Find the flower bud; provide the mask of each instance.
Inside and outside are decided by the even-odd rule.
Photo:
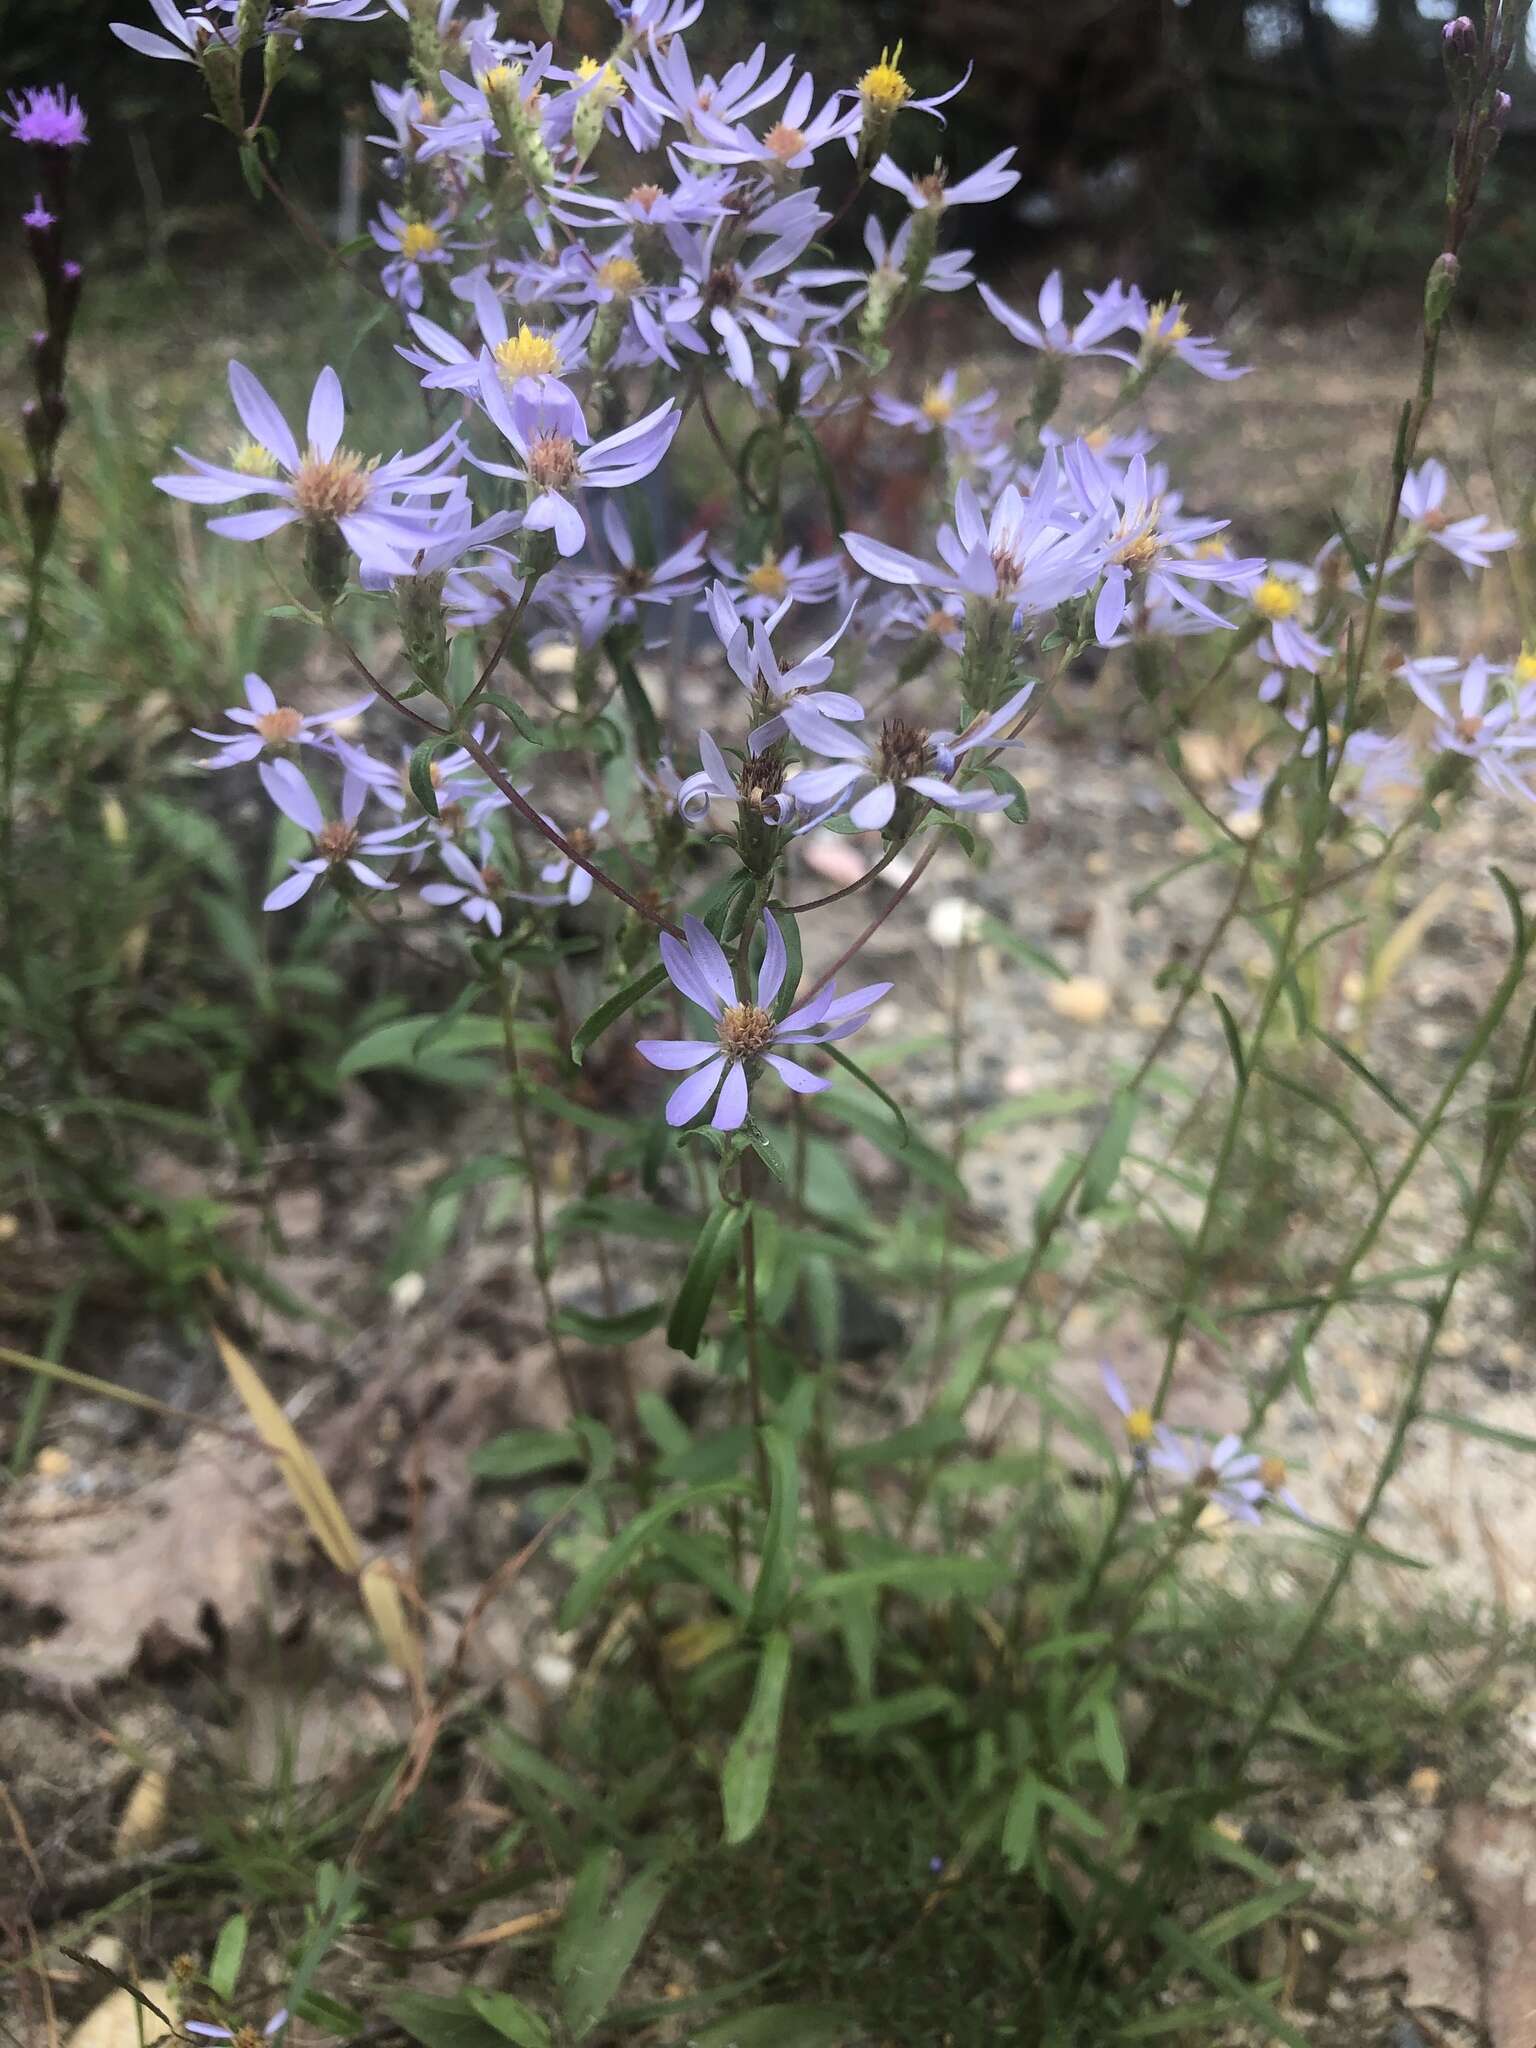
[[[200,48],[198,59],[213,108],[219,120],[234,134],[243,135],[245,125],[240,88],[240,60],[233,47],[211,36]]]
[[[242,56],[255,44],[263,29],[267,12],[266,0],[239,0],[235,26],[235,42],[237,50]]]
[[[294,38],[274,34],[267,37],[263,52],[263,86],[266,93],[272,92],[281,83],[289,68],[295,47]]]
[[[350,561],[350,549],[338,525],[328,518],[305,522],[305,574],[324,612],[329,613],[345,589]]]
[[[1455,293],[1459,277],[1459,261],[1453,252],[1444,252],[1436,260],[1429,271],[1426,283],[1424,312],[1426,328],[1431,331],[1437,330],[1446,316]]]
[[[1477,31],[1472,19],[1461,14],[1445,24],[1442,30],[1442,54],[1446,63],[1464,67],[1476,58],[1478,44]]]
[[[440,571],[431,574],[399,577],[393,584],[394,604],[405,655],[416,679],[428,690],[440,696],[448,673],[449,651],[443,597],[444,576]]]
[[[1496,134],[1503,134],[1513,103],[1510,95],[1501,90],[1495,93],[1490,118],[1491,124]]]

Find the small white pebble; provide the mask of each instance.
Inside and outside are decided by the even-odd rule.
[[[426,1281],[423,1274],[414,1269],[401,1274],[389,1287],[390,1303],[398,1314],[409,1314],[422,1300],[426,1291]]]

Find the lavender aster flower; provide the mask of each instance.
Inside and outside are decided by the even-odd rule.
[[[1202,376],[1219,381],[1230,381],[1248,374],[1248,367],[1236,367],[1230,364],[1228,352],[1207,338],[1192,334],[1182,303],[1178,299],[1149,305],[1134,288],[1124,299],[1130,325],[1141,334],[1141,360],[1148,364],[1172,355]]]
[[[1401,512],[1415,531],[1414,537],[1423,538],[1452,556],[1470,572],[1488,568],[1492,555],[1512,547],[1518,537],[1513,530],[1492,528],[1485,515],[1473,515],[1450,521],[1442,508],[1449,480],[1444,464],[1432,458],[1405,476],[1400,501]]]
[[[887,155],[882,155],[871,172],[872,181],[903,194],[914,211],[946,211],[958,205],[982,203],[1002,196],[1017,184],[1022,173],[1010,168],[1017,149],[1005,149],[978,170],[950,186],[944,168],[937,164],[932,172],[915,179],[903,170]]]
[[[1277,1501],[1301,1521],[1311,1520],[1287,1485],[1284,1461],[1244,1450],[1239,1436],[1227,1433],[1205,1455],[1197,1455],[1185,1441],[1160,1424],[1155,1427],[1158,1449],[1151,1454],[1150,1465],[1175,1477],[1185,1485],[1205,1493],[1232,1518],[1254,1525],[1260,1520],[1259,1509],[1269,1501]]]
[[[1144,1463],[1156,1432],[1156,1425],[1150,1409],[1133,1401],[1115,1369],[1106,1362],[1100,1362],[1101,1381],[1110,1400],[1122,1417],[1127,1438],[1138,1464]]]
[[[453,216],[452,209],[441,211],[431,221],[405,216],[386,202],[382,202],[378,221],[370,224],[372,239],[393,259],[382,267],[381,282],[387,296],[413,311],[420,307],[423,297],[423,265],[449,265],[462,244],[443,233]]]
[[[588,870],[560,852],[540,869],[540,879],[562,890],[561,899],[573,908],[589,900],[594,886],[593,876]],[[586,858],[591,859],[596,851],[597,835],[608,822],[609,812],[605,807],[594,813],[585,827],[574,827],[564,835],[572,846]],[[546,818],[545,822],[553,826],[554,820]]]
[[[1091,295],[1090,309],[1073,328],[1063,321],[1063,290],[1060,270],[1050,272],[1038,294],[1036,320],[1017,312],[984,282],[977,288],[987,308],[1014,339],[1036,350],[1063,357],[1111,356],[1129,362],[1135,360],[1126,350],[1107,347],[1105,343],[1129,324],[1129,299],[1117,281],[1096,297]]]
[[[258,772],[268,796],[278,810],[312,836],[316,854],[308,860],[293,862],[293,873],[268,893],[262,909],[272,912],[292,905],[308,893],[316,881],[344,866],[361,885],[378,892],[396,888],[359,857],[364,854],[394,855],[417,850],[400,843],[419,828],[413,820],[361,835],[357,825],[369,788],[361,777],[349,771],[344,780],[339,818],[329,823],[301,771],[290,761],[262,762]]]
[[[248,2029],[233,2030],[227,2026],[199,2021],[188,2021],[184,2023],[184,2032],[205,2038],[232,2042],[238,2040]],[[289,2014],[287,2008],[280,2008],[260,2029],[261,2038],[270,2039],[288,2022]]]
[[[709,110],[698,114],[695,125],[702,141],[682,144],[684,152],[702,161],[729,166],[751,166],[778,175],[810,167],[816,151],[836,139],[855,135],[863,117],[857,104],[849,108],[838,104],[842,95],[834,95],[817,115],[811,116],[815,87],[810,73],[804,73],[793,87],[777,120],[758,139],[745,124],[732,125]]]
[[[673,398],[618,433],[584,448],[577,444],[562,410],[552,414],[542,401],[517,386],[508,400],[489,350],[481,355],[480,398],[486,412],[520,459],[514,466],[473,459],[481,470],[524,482],[530,499],[524,522],[526,531],[552,531],[561,556],[577,554],[587,538],[585,521],[570,496],[580,488],[620,489],[651,474],[662,461],[681,421]]]
[[[495,896],[502,880],[499,872],[489,861],[489,835],[481,834],[481,865],[477,866],[461,849],[450,841],[444,841],[439,849],[444,864],[456,881],[452,884],[429,882],[418,891],[422,900],[436,907],[456,907],[471,924],[482,925],[496,937],[501,937],[503,928],[502,912]]]
[[[89,140],[84,112],[78,100],[61,86],[32,88],[11,96],[11,112],[0,112],[0,123],[9,128],[16,141],[44,150],[66,150],[85,146]]]
[[[769,825],[778,828],[789,824],[795,815],[795,800],[780,789],[783,772],[782,755],[776,748],[745,757],[739,774],[734,774],[712,735],[704,729],[699,732],[700,771],[677,783],[671,793],[679,814],[693,826],[703,823],[713,800],[733,802],[761,815]]]
[[[229,41],[224,28],[213,22],[206,8],[194,9],[184,16],[170,0],[148,0],[152,10],[165,32],[163,36],[120,21],[108,23],[112,34],[136,53],[165,61],[198,63],[203,47],[211,40]]]
[[[876,391],[871,400],[873,412],[885,423],[909,429],[921,435],[937,433],[950,437],[962,447],[977,450],[990,439],[993,431],[990,415],[996,403],[997,392],[990,389],[969,400],[957,400],[958,378],[955,369],[949,369],[934,383],[927,386],[919,403],[913,404]]]
[[[675,1128],[689,1123],[714,1101],[710,1124],[719,1131],[737,1130],[747,1118],[751,1083],[766,1062],[796,1094],[818,1093],[829,1085],[774,1048],[812,1046],[845,1038],[863,1026],[875,1004],[890,990],[892,983],[869,984],[839,999],[832,983],[800,1008],[780,1017],[774,1011],[787,972],[787,951],[773,914],[764,911],[765,950],[758,976],[755,1001],[739,1001],[729,963],[717,940],[697,918],[685,917],[683,942],[665,933],[659,943],[668,977],[684,997],[707,1012],[716,1023],[716,1043],[681,1040],[640,1041],[635,1048],[653,1067],[689,1073],[667,1103],[666,1119]]]
[[[233,734],[222,734],[193,727],[198,736],[214,741],[220,752],[198,764],[216,770],[231,768],[257,758],[267,749],[300,746],[327,747],[334,727],[360,715],[373,701],[371,693],[327,712],[307,714],[279,703],[271,687],[254,671],[243,678],[246,707],[228,707],[225,714],[231,722],[247,730]]]
[[[434,534],[417,499],[463,491],[462,479],[450,470],[429,467],[451,449],[457,455],[457,429],[452,427],[423,451],[382,462],[370,461],[340,443],[346,407],[339,378],[329,365],[317,376],[308,409],[306,449],[301,453],[287,422],[259,380],[239,362],[231,362],[228,375],[234,405],[251,438],[233,467],[220,467],[178,448],[195,473],[156,476],[155,485],[180,501],[218,505],[261,494],[279,500],[273,507],[208,521],[210,531],[238,540],[259,540],[295,522],[337,527],[350,547],[394,562],[403,574],[416,550],[431,545]]]
[[[852,617],[852,609],[832,634],[787,670],[781,668],[770,637],[792,603],[788,598],[769,618],[749,630],[722,583],[710,587],[705,607],[734,674],[754,698],[754,710],[761,715],[748,740],[752,753],[759,754],[788,734],[823,751],[833,751],[826,742],[838,729],[833,722],[863,719],[863,707],[849,694],[820,688],[834,667],[831,651],[846,631]]]
[[[899,718],[886,720],[875,745],[837,730],[830,744],[813,739],[818,750],[842,755],[836,765],[802,771],[790,781],[789,792],[799,809],[812,814],[805,831],[847,806],[850,822],[862,830],[883,830],[895,816],[902,789],[953,812],[978,813],[1004,809],[1013,799],[1007,791],[959,789],[951,779],[968,753],[982,747],[1012,744],[998,737],[1034,692],[1032,681],[962,737],[946,731],[930,733]]]

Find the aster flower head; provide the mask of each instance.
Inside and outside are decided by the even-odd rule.
[[[781,552],[767,547],[755,562],[737,563],[718,553],[710,557],[738,613],[744,619],[760,622],[781,611],[786,601],[813,606],[825,602],[837,589],[841,566],[838,556],[807,559],[798,545]]]
[[[822,688],[834,667],[832,652],[850,624],[852,609],[829,636],[788,668],[781,667],[771,639],[793,602],[787,597],[768,618],[752,626],[741,616],[724,584],[716,580],[708,592],[705,609],[726,654],[727,663],[753,699],[757,720],[749,737],[749,750],[759,754],[790,734],[803,744],[821,748],[840,722],[863,719],[863,707],[849,694]]]
[[[227,30],[212,19],[213,6],[196,8],[184,14],[169,0],[149,0],[150,7],[165,33],[158,34],[131,24],[116,21],[109,23],[111,33],[136,53],[165,61],[198,63],[209,41],[233,42]]]
[[[678,813],[693,826],[704,822],[713,801],[729,801],[762,818],[772,828],[781,828],[792,822],[796,810],[794,799],[784,791],[784,760],[781,748],[771,746],[755,754],[748,752],[735,773],[709,731],[699,731],[700,770],[677,783],[672,794]]]
[[[1197,1449],[1160,1423],[1155,1429],[1156,1447],[1149,1460],[1152,1467],[1177,1479],[1183,1485],[1206,1495],[1232,1519],[1251,1524],[1260,1522],[1260,1509],[1271,1500],[1277,1501],[1301,1520],[1310,1520],[1287,1486],[1284,1462],[1244,1449],[1241,1438],[1229,1432],[1207,1450]]]
[[[399,347],[403,358],[422,371],[424,389],[450,389],[476,396],[481,384],[481,358],[488,353],[501,386],[509,392],[527,386],[547,409],[562,408],[565,432],[583,443],[590,438],[579,404],[563,380],[583,363],[583,347],[592,325],[592,315],[574,317],[553,328],[520,320],[513,329],[502,300],[481,272],[455,285],[457,295],[467,297],[473,308],[481,346],[474,350],[434,321],[413,312],[408,322],[422,348]]]
[[[1101,1381],[1110,1401],[1122,1417],[1128,1442],[1138,1464],[1145,1464],[1156,1434],[1156,1423],[1149,1408],[1133,1401],[1115,1368],[1106,1362],[1100,1362]]]
[[[783,937],[770,911],[763,915],[765,946],[753,1000],[739,1000],[729,961],[713,934],[696,917],[685,917],[682,941],[664,933],[660,944],[667,975],[679,992],[714,1020],[715,1042],[678,1039],[638,1041],[636,1049],[653,1067],[688,1073],[667,1104],[666,1121],[675,1128],[688,1124],[713,1104],[709,1122],[717,1131],[735,1131],[747,1120],[750,1088],[766,1064],[797,1094],[817,1093],[829,1086],[780,1049],[810,1047],[843,1039],[859,1029],[892,983],[871,983],[839,999],[832,982],[799,1008],[783,1014],[788,957]]]
[[[503,915],[498,899],[503,887],[503,878],[491,859],[492,848],[488,832],[480,835],[480,865],[450,840],[444,840],[437,850],[453,881],[448,883],[429,882],[418,890],[421,900],[435,907],[454,908],[472,925],[482,926],[498,939],[503,933]]]
[[[1141,456],[1132,459],[1123,478],[1115,478],[1081,441],[1065,452],[1066,465],[1082,501],[1113,520],[1107,539],[1108,561],[1094,611],[1094,632],[1102,645],[1113,642],[1130,610],[1133,585],[1148,607],[1160,605],[1188,614],[1214,628],[1228,628],[1230,623],[1195,594],[1189,585],[1198,584],[1248,593],[1264,572],[1263,559],[1231,557],[1200,546],[1225,528],[1227,521],[1182,517]]]
[[[0,123],[9,129],[15,140],[41,150],[64,151],[85,146],[89,140],[84,112],[77,98],[61,86],[47,86],[28,89],[12,95],[9,112],[0,111]]]
[[[901,68],[903,44],[899,39],[894,48],[883,47],[879,62],[870,66],[861,76],[854,88],[861,115],[859,139],[861,150],[880,145],[898,113],[921,112],[932,115],[942,127],[946,124],[938,109],[960,93],[968,83],[974,67],[968,63],[961,79],[941,94],[918,98]]]
[[[263,2039],[272,2039],[288,2022],[289,2014],[286,2008],[281,2008],[259,2028],[233,2030],[228,2026],[195,2020],[184,2022],[184,2032],[206,2039],[237,2042],[247,2033],[252,2033]]]
[[[794,194],[754,217],[750,233],[768,238],[757,252],[716,260],[723,222],[719,220],[704,232],[675,227],[668,232],[669,243],[680,264],[683,277],[665,305],[665,321],[676,342],[697,354],[711,351],[703,329],[713,332],[733,380],[750,389],[756,382],[752,338],[773,347],[795,349],[813,308],[781,281],[781,274],[800,256],[829,216],[816,205],[812,194]]]
[[[872,409],[883,422],[924,436],[938,434],[969,450],[979,450],[991,440],[994,429],[991,417],[998,395],[991,388],[968,400],[958,398],[958,374],[952,367],[925,388],[917,403],[897,399],[882,392],[872,394]]]
[[[1518,536],[1512,529],[1495,529],[1484,515],[1471,515],[1451,521],[1443,508],[1449,480],[1445,465],[1433,457],[1405,476],[1400,501],[1401,514],[1410,526],[1409,541],[1432,544],[1457,560],[1469,573],[1487,568],[1493,555],[1512,548]]]
[[[337,528],[354,552],[392,561],[403,573],[414,551],[431,543],[434,535],[421,501],[463,492],[463,483],[456,471],[458,429],[452,428],[415,456],[397,455],[386,462],[368,459],[341,444],[346,405],[339,378],[328,365],[317,377],[308,409],[306,446],[302,453],[283,415],[259,380],[239,362],[230,362],[229,383],[235,408],[250,438],[237,452],[233,466],[219,466],[177,449],[193,473],[156,476],[156,486],[181,501],[204,505],[228,503],[254,495],[277,500],[268,508],[208,521],[209,530],[235,540],[260,540],[293,523]]]
[[[213,741],[220,751],[198,764],[216,770],[236,767],[264,755],[266,751],[306,746],[330,748],[335,728],[359,716],[373,701],[371,693],[326,712],[306,714],[281,703],[261,675],[251,672],[243,678],[246,705],[226,708],[225,716],[242,731],[226,734],[194,728],[198,736]]]
[[[1140,362],[1147,367],[1174,357],[1203,376],[1218,381],[1230,381],[1250,373],[1247,366],[1232,366],[1228,352],[1209,338],[1193,334],[1181,299],[1148,303],[1135,287],[1123,295],[1126,322],[1140,337]]]
[[[1011,167],[1017,149],[1009,147],[968,176],[950,185],[944,167],[936,163],[932,171],[917,179],[901,169],[887,154],[880,157],[870,174],[874,182],[903,194],[913,211],[946,211],[960,205],[984,203],[1002,196],[1017,184],[1022,173]]]
[[[700,140],[683,144],[683,151],[697,160],[724,166],[755,168],[776,177],[804,170],[812,164],[816,151],[831,141],[856,135],[863,117],[859,105],[842,105],[842,95],[835,95],[813,116],[815,85],[810,73],[804,73],[791,89],[778,118],[757,137],[746,123],[731,124],[710,111],[700,111],[694,123]]]
[[[582,447],[572,431],[567,409],[517,386],[508,397],[489,349],[481,354],[480,400],[487,414],[515,452],[517,463],[508,465],[472,458],[481,470],[523,482],[529,497],[523,527],[530,532],[551,531],[561,556],[575,555],[586,541],[586,522],[572,498],[579,489],[620,489],[649,475],[660,465],[681,422],[674,399],[667,399],[660,407],[606,439]]]
[[[1110,338],[1123,332],[1132,321],[1131,297],[1116,280],[1100,294],[1089,294],[1089,311],[1072,327],[1064,319],[1064,296],[1060,270],[1050,272],[1039,292],[1035,318],[1014,310],[989,286],[982,282],[977,288],[987,308],[1013,338],[1028,347],[1060,357],[1111,356],[1128,363],[1135,357],[1122,347],[1107,346]]]
[[[591,647],[611,623],[632,624],[642,617],[640,606],[669,608],[680,600],[696,594],[704,585],[706,534],[698,532],[653,565],[641,561],[616,498],[604,502],[601,521],[602,537],[612,558],[606,565],[574,572],[569,596],[578,618],[581,644]]]
[[[317,881],[344,868],[355,882],[373,891],[389,891],[399,886],[379,875],[362,855],[392,856],[418,851],[420,846],[401,843],[418,830],[415,820],[368,832],[359,831],[359,821],[368,793],[368,782],[349,769],[344,777],[339,816],[328,822],[305,777],[291,760],[262,761],[258,771],[263,787],[276,808],[313,838],[314,856],[293,863],[293,872],[267,894],[262,908],[269,912],[288,907],[303,898]]]
[[[558,853],[539,869],[540,880],[560,890],[559,900],[574,908],[587,901],[594,887],[593,877],[589,870],[563,853]],[[584,826],[573,827],[564,835],[575,850],[590,860],[597,850],[597,835],[608,822],[609,814],[606,808],[599,808]],[[555,821],[546,817],[544,823],[554,825]]]
[[[381,203],[378,221],[371,223],[369,231],[377,245],[391,258],[380,272],[383,289],[391,299],[413,311],[420,308],[423,297],[423,267],[449,265],[464,245],[445,231],[453,217],[452,208],[443,210],[430,220],[406,216],[387,202]]]
[[[968,752],[1014,743],[1000,737],[1034,691],[1031,681],[965,734],[926,731],[901,718],[887,719],[873,744],[854,734],[834,730],[828,742],[812,741],[819,751],[841,755],[835,765],[804,770],[794,777],[788,787],[798,809],[810,815],[802,830],[808,830],[846,809],[850,822],[859,830],[884,830],[896,815],[903,790],[953,813],[979,813],[1005,809],[1014,798],[1008,791],[958,788],[953,779]]]
[[[658,122],[679,125],[691,139],[699,139],[702,119],[729,125],[738,124],[783,92],[793,73],[794,59],[788,56],[764,77],[766,46],[760,43],[747,58],[731,66],[718,81],[710,73],[696,79],[681,38],[653,35],[648,51],[649,67],[638,59],[621,68],[638,104],[650,111]]]

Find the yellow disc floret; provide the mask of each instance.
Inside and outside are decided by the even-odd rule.
[[[548,334],[532,329],[526,322],[520,323],[516,336],[510,336],[495,347],[493,353],[503,380],[511,383],[523,378],[557,374],[561,365],[558,347]]]
[[[408,262],[417,262],[441,249],[441,238],[436,228],[427,222],[411,221],[405,226],[400,236],[400,252]]]
[[[576,77],[583,82],[596,78],[601,79],[595,90],[602,93],[612,101],[624,96],[626,89],[622,75],[611,61],[602,63],[590,56],[584,56],[576,66]]]
[[[1298,613],[1302,600],[1302,593],[1298,585],[1270,571],[1252,593],[1253,606],[1260,616],[1272,622],[1291,619]]]
[[[1153,1438],[1155,1425],[1151,1412],[1146,1407],[1138,1407],[1129,1411],[1124,1418],[1124,1425],[1127,1437],[1133,1446],[1144,1446]]]
[[[899,40],[893,52],[883,49],[879,63],[869,68],[857,83],[860,96],[871,110],[886,115],[894,114],[911,96],[911,87],[899,68],[903,44]]]
[[[1515,681],[1520,684],[1536,683],[1536,645],[1525,645],[1513,666],[1513,676]]]
[[[768,550],[759,564],[748,571],[745,577],[746,586],[753,594],[775,600],[783,597],[788,589],[788,579],[774,552]]]
[[[475,82],[478,88],[489,97],[509,93],[515,89],[522,74],[522,67],[501,63],[475,75]]]
[[[1169,348],[1188,338],[1191,332],[1182,303],[1177,297],[1169,301],[1154,303],[1149,310],[1146,338],[1153,345]]]
[[[271,477],[276,475],[278,468],[277,460],[268,449],[248,437],[239,443],[231,451],[230,466],[240,474],[255,477]]]
[[[933,424],[941,426],[950,420],[954,411],[954,399],[940,386],[936,384],[926,388],[921,401],[921,411]]]
[[[638,263],[629,257],[619,256],[607,259],[597,270],[597,283],[620,298],[630,297],[643,288],[645,281],[644,274]]]

